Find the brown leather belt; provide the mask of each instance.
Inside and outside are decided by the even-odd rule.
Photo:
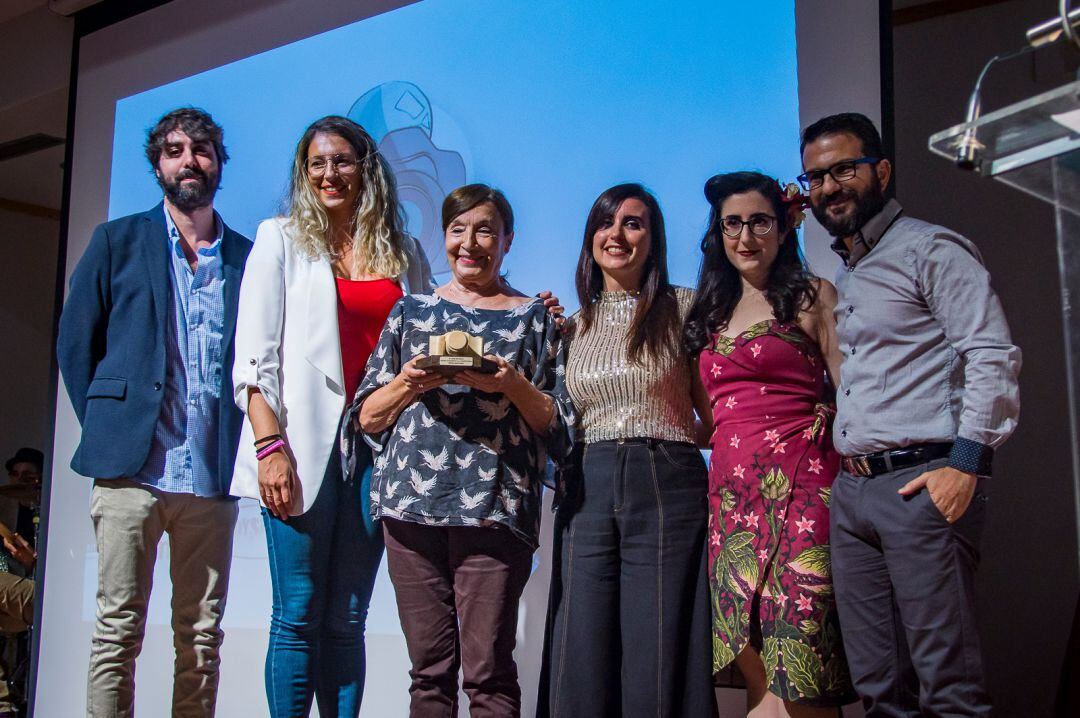
[[[850,457],[842,457],[842,470],[856,476],[869,477],[906,468],[948,456],[954,445],[950,442],[944,443],[926,443],[913,445],[897,449]]]

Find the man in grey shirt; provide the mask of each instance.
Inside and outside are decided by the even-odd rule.
[[[831,496],[832,569],[843,637],[854,682],[869,716],[982,716],[990,713],[974,616],[975,572],[985,511],[984,479],[990,475],[993,453],[1016,428],[1019,410],[1017,382],[1021,352],[1014,345],[1000,304],[975,244],[948,229],[905,216],[899,203],[883,196],[892,174],[876,129],[866,116],[848,113],[823,118],[804,130],[802,141],[803,176],[815,217],[836,239],[832,248],[845,260],[836,282],[839,297],[836,312],[839,347],[843,355],[833,442],[844,459]]]

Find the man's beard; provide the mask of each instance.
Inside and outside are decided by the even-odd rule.
[[[884,193],[881,185],[875,178],[862,196],[842,185],[838,190],[827,197],[823,197],[821,203],[812,205],[811,209],[814,216],[830,235],[837,238],[850,237],[859,231],[867,222],[881,211],[885,204]],[[838,218],[834,218],[828,214],[826,210],[829,203],[839,198],[854,199],[854,208],[848,215]]]
[[[216,173],[208,174],[194,168],[186,168],[181,170],[170,180],[166,179],[159,172],[157,176],[158,184],[171,204],[182,211],[190,211],[211,205],[218,188],[220,176]],[[185,179],[193,179],[197,181],[184,183]]]

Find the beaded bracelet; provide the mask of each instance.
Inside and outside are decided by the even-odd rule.
[[[268,445],[256,451],[256,456],[258,462],[275,452],[285,447],[285,443],[282,439],[278,439]]]
[[[274,440],[283,439],[282,434],[273,434],[255,440],[254,444],[257,450],[259,445],[264,443],[269,442]]]

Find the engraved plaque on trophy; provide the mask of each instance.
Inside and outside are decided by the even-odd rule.
[[[429,351],[427,356],[416,363],[417,367],[426,371],[436,371],[443,374],[453,375],[459,371],[466,369],[487,373],[494,373],[499,367],[493,360],[483,358],[483,339],[460,330],[452,330],[441,335],[429,337]]]

